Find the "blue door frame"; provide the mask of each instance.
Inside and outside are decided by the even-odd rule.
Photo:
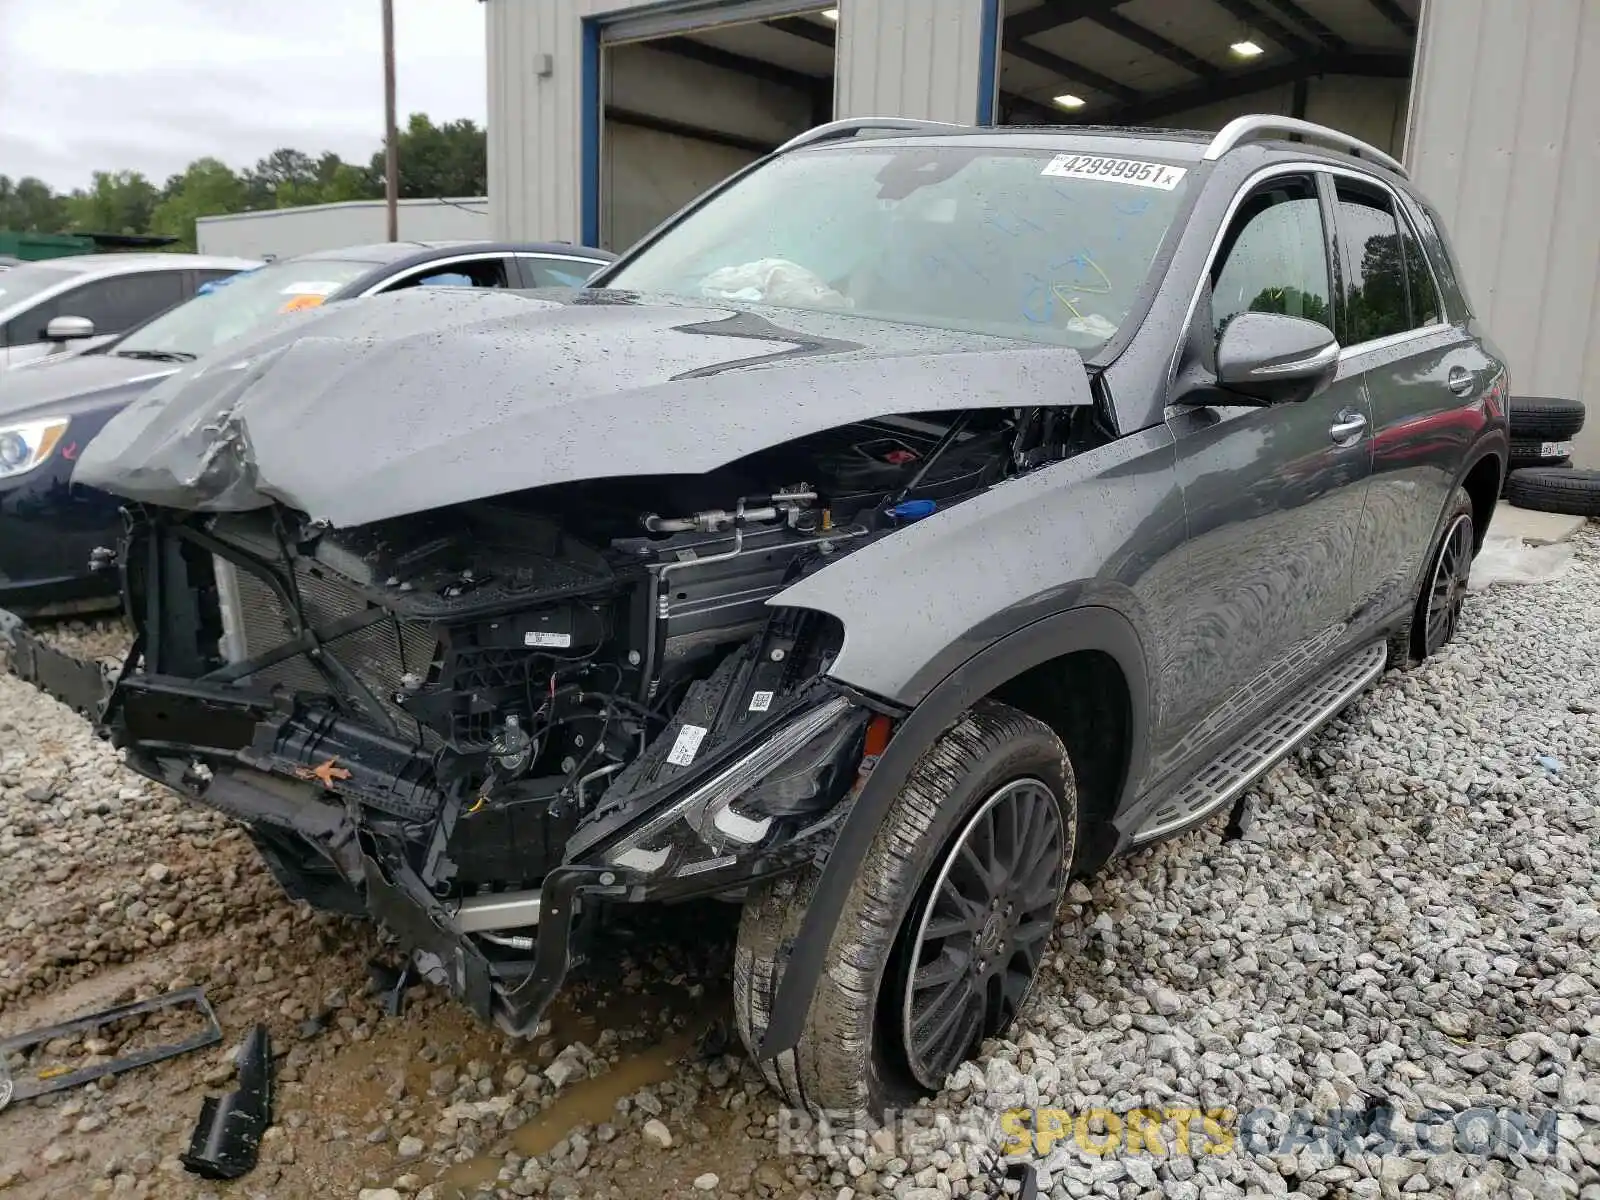
[[[598,247],[600,235],[600,150],[603,104],[602,97],[601,18],[590,17],[582,19],[580,133],[580,206],[581,244]]]
[[[978,78],[977,124],[981,126],[996,125],[996,107],[1000,48],[1001,0],[981,0],[982,6],[980,29],[980,52]]]

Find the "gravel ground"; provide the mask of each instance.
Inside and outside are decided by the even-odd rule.
[[[1600,1198],[1600,715],[1600,532],[1590,529],[1561,582],[1473,595],[1457,643],[1421,670],[1394,674],[1256,788],[1257,820],[1246,840],[1222,843],[1219,823],[1118,863],[1073,890],[1052,960],[1012,1041],[994,1043],[896,1131],[828,1140],[782,1113],[726,1034],[732,909],[677,910],[628,930],[559,1006],[547,1037],[513,1045],[422,988],[399,1017],[385,1017],[366,989],[366,960],[381,949],[368,925],[311,915],[282,899],[235,830],[130,776],[74,716],[12,679],[0,677],[0,952],[0,1035],[190,981],[207,985],[228,1036],[222,1047],[0,1113],[0,1195],[400,1197],[730,1195],[936,1200],[970,1193],[1000,1140],[1002,1110],[1065,1108],[1064,1136],[1038,1157],[1043,1195],[1197,1199],[1249,1195]],[[279,1056],[280,1114],[255,1173],[229,1186],[194,1180],[177,1163],[203,1095],[232,1087],[228,1051],[258,1019],[270,1025]],[[121,631],[106,623],[58,630],[81,654],[113,652]],[[1180,1145],[1170,1109],[1251,1113],[1242,1130],[1225,1114]],[[1341,1109],[1381,1123],[1329,1138],[1308,1117],[1279,1137],[1294,1112],[1325,1118]],[[53,1046],[58,1058],[111,1051],[158,1031],[114,1030],[105,1044]],[[1077,1113],[1155,1110],[1141,1145],[1130,1146],[1126,1122]],[[1471,1111],[1478,1121],[1430,1126],[1424,1114]],[[1525,1112],[1529,1134],[1505,1136],[1508,1118]],[[1559,1114],[1547,1141],[1534,1128],[1546,1112]]]

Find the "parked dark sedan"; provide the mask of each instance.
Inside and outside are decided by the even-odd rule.
[[[170,310],[110,343],[82,355],[28,364],[0,377],[0,604],[27,615],[57,614],[109,606],[117,601],[115,575],[89,569],[94,550],[116,545],[121,501],[95,489],[69,484],[75,460],[86,443],[128,402],[191,361],[280,313],[426,285],[508,289],[577,286],[613,257],[608,251],[565,244],[416,243],[400,242],[310,254],[235,275],[222,287]]]

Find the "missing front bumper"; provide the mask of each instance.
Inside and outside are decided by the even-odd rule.
[[[587,867],[561,867],[546,877],[539,893],[539,914],[531,959],[493,960],[460,928],[459,915],[429,895],[419,878],[406,867],[382,863],[370,855],[363,858],[367,903],[371,915],[388,929],[411,954],[422,976],[446,988],[481,1020],[495,1023],[513,1037],[532,1034],[572,967],[582,960],[574,949],[574,928],[585,896],[618,895],[621,890],[608,883],[610,873]]]

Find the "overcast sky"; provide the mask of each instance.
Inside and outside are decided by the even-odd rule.
[[[41,177],[60,191],[87,185],[95,169],[135,169],[158,185],[196,158],[210,154],[239,169],[286,145],[314,155],[326,149],[362,163],[381,146],[383,116],[380,0],[0,0],[0,175]],[[477,0],[395,0],[399,120],[418,110],[439,121],[465,117],[485,123],[484,5]]]

